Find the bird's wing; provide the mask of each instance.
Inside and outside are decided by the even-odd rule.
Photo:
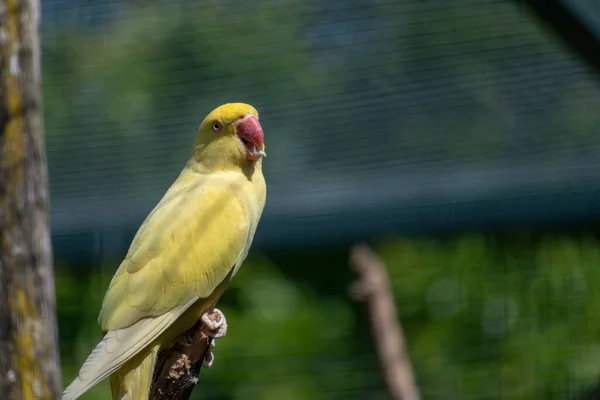
[[[133,324],[143,318],[159,316],[186,303],[195,297],[207,298],[234,267],[243,261],[251,240],[250,234],[258,221],[252,221],[236,194],[235,182],[227,186],[218,186],[209,182],[195,181],[191,184],[182,183],[183,188],[178,187],[176,182],[142,225],[135,237],[128,253],[112,280],[104,299],[99,321],[104,331],[120,329]]]
[[[101,341],[96,346],[81,368],[77,377],[63,392],[62,400],[75,400],[93,386],[114,372],[143,349],[175,322],[197,299],[192,299],[187,303],[158,317],[150,318],[145,318],[125,328],[108,331]]]
[[[115,371],[133,356],[153,342],[193,304],[200,299],[208,297],[235,267],[241,263],[247,252],[257,221],[252,221],[236,195],[237,191],[235,183],[224,186],[196,179],[192,182],[176,181],[139,229],[126,256],[113,278],[104,299],[99,318],[99,322],[106,334],[83,365],[77,378],[65,391],[62,399],[73,399]]]
[[[106,334],[83,365],[76,380],[65,391],[62,399],[74,399],[113,372],[141,350],[152,343],[192,305],[199,299],[209,297],[214,290],[245,257],[257,221],[252,221],[237,197],[235,185],[219,186],[198,182],[178,185],[176,182],[142,225],[135,237],[128,253],[112,280],[104,300],[99,321]]]

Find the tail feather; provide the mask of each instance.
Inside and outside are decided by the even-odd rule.
[[[152,381],[153,373],[157,357],[159,350],[159,346],[153,346],[152,348],[142,351],[111,375],[111,388],[113,400],[148,400],[149,393]]]
[[[62,400],[74,400],[78,398],[93,386],[114,372],[157,339],[171,324],[198,299],[194,298],[184,305],[165,314],[152,318],[145,318],[126,328],[109,331],[94,349],[81,368],[77,378],[63,391]]]

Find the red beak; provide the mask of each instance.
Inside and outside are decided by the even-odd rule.
[[[264,154],[260,153],[264,150],[264,134],[261,126],[256,116],[252,114],[249,114],[236,122],[237,133],[240,139],[243,143],[246,149],[248,159],[254,161],[259,159]]]

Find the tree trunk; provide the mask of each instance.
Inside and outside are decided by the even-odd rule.
[[[60,399],[60,370],[57,345],[57,332],[51,246],[47,216],[48,194],[40,86],[41,81],[38,33],[40,5],[38,0],[0,0],[0,393],[2,398],[11,400],[48,399]]]

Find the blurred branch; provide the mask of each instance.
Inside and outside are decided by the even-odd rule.
[[[0,0],[0,392],[5,399],[60,399],[61,378],[57,341],[57,329],[52,254],[48,221],[48,186],[42,114],[40,57],[38,31],[41,7],[38,0]]]
[[[199,381],[199,375],[210,345],[212,338],[205,334],[203,324],[199,321],[194,327],[178,337],[173,346],[163,350],[159,353],[150,393],[149,400],[188,400]],[[210,314],[211,320],[218,321],[219,315],[216,311]]]
[[[357,245],[351,249],[350,263],[359,276],[359,280],[352,286],[352,294],[354,298],[367,304],[373,337],[386,382],[390,398],[394,400],[418,400],[420,395],[416,385],[410,359],[405,347],[404,337],[400,324],[394,298],[391,291],[385,265],[366,245]]]

